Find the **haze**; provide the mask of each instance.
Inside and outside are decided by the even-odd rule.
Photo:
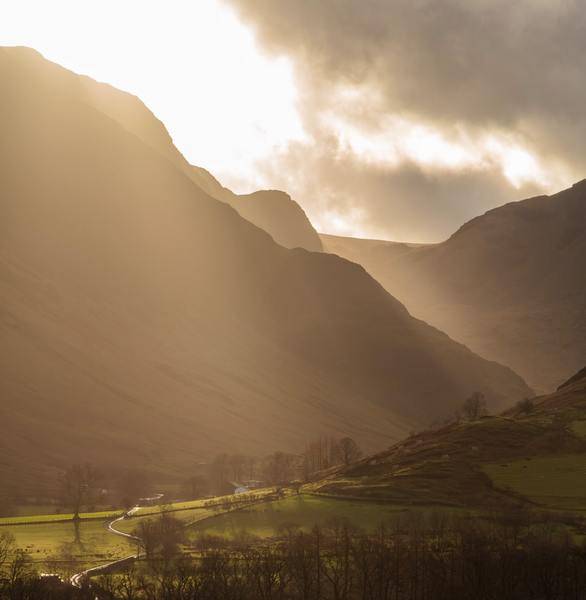
[[[586,16],[579,3],[550,0],[238,0],[25,2],[0,7],[0,597],[34,600],[260,600],[578,600],[586,588],[586,268]]]
[[[583,163],[574,150],[582,148],[584,121],[575,98],[584,98],[582,17],[577,2],[464,4],[454,1],[438,5],[372,1],[357,13],[354,3],[226,0],[151,2],[24,1],[3,3],[0,25],[0,44],[33,46],[58,63],[139,95],[167,126],[175,142],[190,162],[211,169],[224,184],[241,193],[263,188],[286,189],[301,204],[318,230],[329,233],[417,242],[441,241],[468,219],[498,205],[537,193],[552,192],[578,180]],[[555,66],[541,70],[537,65],[550,63],[560,57]],[[474,80],[474,84],[461,89],[459,82]]]

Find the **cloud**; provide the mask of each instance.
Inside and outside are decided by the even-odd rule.
[[[309,142],[293,144],[261,166],[272,182],[288,180],[289,188],[318,223],[328,212],[362,221],[364,233],[412,235],[417,240],[437,241],[452,232],[464,219],[530,191],[553,191],[581,177],[586,165],[586,13],[578,1],[542,0],[373,0],[226,0],[255,31],[258,43],[269,53],[287,56],[293,61],[299,89],[299,109]],[[293,177],[281,172],[297,168]]]
[[[539,187],[528,182],[514,190],[507,179],[497,171],[472,170],[428,171],[415,163],[402,163],[396,168],[364,163],[351,154],[339,153],[335,142],[330,138],[330,143],[307,146],[302,143],[292,144],[280,155],[261,165],[265,179],[281,189],[295,190],[297,198],[301,198],[309,217],[319,231],[341,235],[401,241],[426,242],[445,239],[461,224],[493,206],[496,198],[498,204],[540,193]]]

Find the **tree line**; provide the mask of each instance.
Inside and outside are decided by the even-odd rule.
[[[227,483],[237,483],[244,484],[251,482],[265,486],[284,486],[296,481],[307,481],[318,472],[337,466],[350,464],[362,457],[362,452],[355,440],[349,437],[336,438],[331,436],[322,436],[308,443],[303,451],[297,454],[277,451],[262,457],[258,457],[241,454],[220,453],[204,468],[198,473],[187,478],[183,485],[183,495],[194,499],[211,495],[222,495],[230,492]]]
[[[245,537],[227,540],[203,534],[186,547],[185,530],[171,514],[164,514],[144,531],[145,557],[130,568],[96,578],[91,588],[78,591],[67,585],[41,579],[35,572],[26,553],[16,549],[9,534],[0,534],[0,599],[102,598],[112,600],[527,600],[582,600],[586,594],[586,545],[575,541],[569,530],[583,527],[583,522],[576,518],[534,513],[521,509],[489,516],[456,516],[443,512],[407,512],[369,532],[362,531],[339,519],[306,532],[292,525],[283,529],[277,538],[268,541]]]
[[[409,513],[367,534],[342,521],[334,521],[327,526],[305,531],[290,527],[283,531],[278,541],[252,543],[248,540],[232,542],[202,536],[195,556],[187,556],[171,549],[177,543],[176,532],[170,536],[171,546],[163,546],[140,565],[121,573],[101,577],[96,583],[111,599],[143,600],[418,600],[580,600],[586,595],[586,547],[573,541],[570,535],[545,515],[533,515],[522,511],[486,518],[451,517],[441,513]]]

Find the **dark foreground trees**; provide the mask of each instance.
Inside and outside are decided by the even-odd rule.
[[[10,534],[0,530],[0,600],[91,600],[95,597],[86,590],[80,590],[55,578],[42,577],[36,572],[32,559],[25,551],[17,548],[13,538]]]
[[[543,516],[519,512],[487,518],[453,518],[441,513],[427,515],[408,513],[368,534],[354,529],[344,522],[332,522],[329,526],[304,532],[289,526],[277,539],[262,542],[242,538],[232,542],[206,537],[193,542],[177,538],[176,523],[171,519],[153,527],[153,543],[146,558],[125,571],[96,578],[90,596],[112,600],[482,600],[581,600],[586,598],[586,547],[571,540],[567,529]],[[35,590],[35,580],[25,568],[8,560],[0,593],[0,598],[53,598]],[[20,568],[21,576],[10,575]],[[577,521],[570,526],[582,526]]]
[[[369,534],[358,531],[341,521],[306,533],[289,527],[277,541],[259,543],[225,542],[203,539],[191,549],[198,552],[189,556],[178,554],[173,561],[163,556],[159,562],[152,558],[121,575],[110,575],[97,582],[113,598],[156,600],[160,598],[183,600],[545,600],[580,600],[586,597],[586,548],[574,543],[563,529],[544,518],[532,518],[521,513],[492,519],[455,519],[436,514],[424,518],[419,514],[408,515]]]

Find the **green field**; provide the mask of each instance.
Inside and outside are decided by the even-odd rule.
[[[234,496],[226,496],[207,499],[203,499],[150,506],[141,507],[136,510],[134,514],[136,516],[158,515],[163,511],[185,511],[204,508],[209,503],[220,504],[223,502],[234,498]],[[0,528],[7,525],[26,525],[38,523],[38,524],[73,521],[73,513],[49,513],[47,514],[29,514],[10,517],[4,517],[0,518]],[[79,518],[83,521],[90,520],[96,520],[113,519],[122,515],[125,511],[121,509],[81,513]],[[252,495],[259,498],[274,493],[274,488],[264,488],[250,493],[240,494],[237,498],[242,500]]]
[[[571,423],[571,430],[578,436],[583,439],[586,439],[586,420],[576,420]]]
[[[193,539],[202,533],[232,538],[245,533],[264,538],[276,536],[284,527],[295,526],[307,531],[315,525],[324,525],[336,518],[347,520],[355,526],[368,530],[372,530],[405,509],[399,507],[371,502],[364,502],[304,495],[299,495],[220,515],[204,521],[189,528],[189,537]]]
[[[173,511],[173,517],[179,520],[187,526],[195,522],[219,513],[215,509],[197,508],[189,509]],[[140,522],[159,518],[160,512],[155,513],[149,513],[141,515],[133,516],[117,522],[115,526],[118,531],[131,534],[136,530]]]
[[[75,525],[72,514],[51,514],[23,516],[0,519],[0,533],[9,533],[15,538],[16,548],[24,550],[39,570],[48,570],[67,574],[80,571],[84,568],[124,557],[136,551],[134,543],[110,532],[107,528],[109,522],[125,513],[121,510],[80,514],[81,521]],[[195,522],[221,513],[234,508],[236,502],[241,502],[252,496],[257,499],[275,492],[271,487],[249,494],[175,503],[167,505],[140,508],[130,517],[116,522],[116,529],[125,533],[132,533],[141,521],[157,518],[163,510],[172,512],[173,516],[189,526]]]
[[[38,523],[46,523],[64,521],[73,521],[73,513],[63,514],[54,514],[41,514],[0,518],[0,527],[7,525],[26,525]],[[80,518],[82,521],[89,520],[97,520],[112,519],[123,514],[124,510],[111,510],[107,511],[80,513]]]
[[[92,520],[79,523],[77,536],[74,523],[54,523],[10,526],[1,528],[0,533],[8,532],[14,537],[17,548],[24,550],[35,565],[40,570],[49,570],[67,573],[77,572],[86,567],[106,562],[132,554],[135,548],[122,537],[114,535],[106,529],[107,521]]]
[[[586,455],[582,454],[543,457],[531,459],[523,459],[505,463],[485,465],[484,470],[489,476],[497,487],[510,490],[527,498],[531,501],[549,508],[555,508],[573,510],[586,510]]]
[[[236,495],[219,496],[217,497],[165,504],[164,502],[158,505],[141,507],[136,510],[133,514],[137,516],[156,515],[163,511],[185,511],[205,508],[210,504],[222,504],[222,502],[227,502],[235,500],[242,501],[250,497],[259,498],[259,499],[275,493],[275,488],[264,488]]]

